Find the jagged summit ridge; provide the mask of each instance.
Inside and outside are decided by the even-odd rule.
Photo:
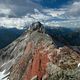
[[[45,30],[43,25],[39,22],[34,22],[36,23],[32,23],[32,24],[29,28],[28,30],[31,31],[35,31],[42,32],[43,34],[44,30]]]

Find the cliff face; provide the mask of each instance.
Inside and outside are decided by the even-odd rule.
[[[5,48],[0,51],[0,67],[1,65],[0,71],[5,70],[6,75],[9,71],[9,75],[7,75],[7,78],[10,80],[80,80],[80,69],[79,65],[80,61],[80,54],[76,52],[76,51],[72,49],[68,46],[58,47],[57,46],[54,41],[49,35],[45,33],[45,30],[42,24],[38,22],[31,25],[33,26],[29,28],[28,31],[25,31],[24,34],[15,41]],[[3,65],[1,64],[6,63]]]

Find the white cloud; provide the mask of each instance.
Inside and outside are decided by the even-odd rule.
[[[2,17],[2,18],[0,18],[0,26],[3,26],[7,28],[12,28],[12,27],[15,27],[19,29],[23,29],[25,25],[30,25],[31,23],[38,21],[42,22],[42,23],[47,25],[46,23],[49,23],[49,22],[53,21],[53,18],[55,20],[55,17],[56,19],[59,18],[60,15],[64,14],[64,11],[62,10],[55,11],[54,9],[44,9],[40,11],[39,10],[34,11],[34,13],[28,13],[24,16],[22,18],[8,18],[8,17]],[[55,23],[54,25],[56,25]],[[54,21],[55,22],[55,21]]]
[[[15,13],[11,10],[12,9],[7,6],[9,5],[2,4],[0,4],[0,15],[8,16],[9,15],[13,15]]]
[[[69,15],[75,17],[80,17],[80,1],[78,2],[73,2],[73,4],[69,6],[68,5],[67,11],[67,15]]]
[[[70,26],[68,27],[72,26],[70,27],[77,26],[77,28],[80,24],[79,24],[80,19],[78,19],[79,21],[78,20],[77,22],[77,17],[80,16],[79,12],[80,14],[80,4],[79,6],[80,2],[75,2],[71,5],[67,5],[69,6],[67,8],[53,9],[44,9],[38,10],[40,9],[36,9],[33,7],[29,9],[34,11],[30,12],[32,13],[28,12],[27,11],[26,15],[20,18],[19,17],[17,18],[7,18],[7,17],[5,18],[1,17],[0,20],[0,26],[3,26],[9,28],[15,27],[19,29],[23,29],[24,26],[27,25],[31,24],[33,22],[39,21],[43,23],[45,25],[54,26],[52,25],[57,26]],[[14,14],[15,13],[16,15],[16,10],[19,14],[20,12],[18,11],[22,11],[22,9],[26,10],[25,9],[18,6],[18,7],[14,5],[8,5],[10,6],[6,5],[0,3],[1,4],[0,7],[0,14],[5,14],[6,16],[12,14]],[[76,19],[73,21],[71,20]],[[20,9],[17,8],[19,7]],[[73,18],[74,17],[76,18]]]
[[[9,14],[11,13],[11,10],[9,9],[0,9],[0,14],[10,15]]]

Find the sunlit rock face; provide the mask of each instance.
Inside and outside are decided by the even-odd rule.
[[[5,69],[5,74],[9,74],[5,77],[10,80],[62,80],[79,80],[80,78],[80,66],[79,68],[80,60],[80,52],[73,49],[73,47],[69,45],[68,46],[64,44],[60,40],[59,44],[55,43],[58,42],[54,40],[57,40],[54,38],[49,34],[48,33],[44,27],[40,22],[35,22],[37,23],[33,23],[30,28],[26,31],[16,40],[12,43],[6,47],[4,49],[0,50],[0,71],[4,71]],[[60,47],[60,44],[63,44],[63,46],[61,45]],[[61,40],[63,40],[62,38]]]

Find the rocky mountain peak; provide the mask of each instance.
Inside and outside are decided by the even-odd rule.
[[[34,22],[36,23],[32,23],[32,24],[29,29],[29,30],[34,31],[42,32],[43,34],[44,30],[44,26],[39,22]]]
[[[57,45],[54,40],[54,38],[52,39],[53,38],[49,35],[45,33],[45,29],[41,23],[39,22],[35,22],[37,23],[33,23],[29,29],[28,30],[28,31],[23,33],[19,38],[9,45],[1,50],[0,51],[0,71],[4,71],[5,69],[5,74],[7,74],[6,78],[10,80],[62,80],[79,80],[80,78],[80,66],[79,68],[80,60],[80,54],[76,52],[76,51],[72,49],[68,46],[65,45],[63,46],[56,47]]]

